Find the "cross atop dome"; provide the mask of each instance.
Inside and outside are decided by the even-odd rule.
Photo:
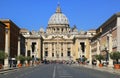
[[[60,4],[58,1],[57,10],[56,8],[56,13],[63,13],[61,11]]]

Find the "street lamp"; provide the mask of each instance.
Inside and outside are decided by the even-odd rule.
[[[109,59],[109,55],[108,51],[109,51],[106,46],[105,50],[106,54],[105,61],[106,59],[106,64]]]

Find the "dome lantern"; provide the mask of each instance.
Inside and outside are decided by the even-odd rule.
[[[56,11],[56,13],[63,13],[61,11],[60,4],[58,4]]]

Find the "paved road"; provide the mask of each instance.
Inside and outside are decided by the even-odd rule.
[[[66,65],[58,64],[50,64],[46,65],[42,65],[34,67],[26,68],[24,68],[8,72],[9,73],[0,74],[0,78],[120,78],[120,75],[108,73],[107,72],[103,72],[99,71],[86,68],[80,67],[74,67]]]

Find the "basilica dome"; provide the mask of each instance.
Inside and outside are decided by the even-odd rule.
[[[61,9],[59,5],[58,6],[55,13],[51,16],[48,22],[49,25],[64,24],[69,24],[68,18],[61,12]]]

